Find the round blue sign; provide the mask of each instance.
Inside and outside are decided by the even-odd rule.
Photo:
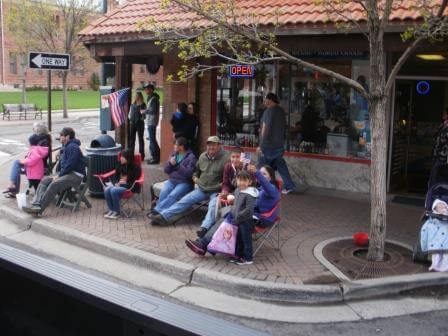
[[[417,81],[416,89],[419,94],[424,95],[428,94],[430,90],[430,86],[429,82],[425,81],[419,81],[418,83]]]

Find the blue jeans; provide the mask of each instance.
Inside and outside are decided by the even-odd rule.
[[[207,193],[196,187],[195,189],[187,194],[178,201],[168,208],[159,212],[163,217],[167,220],[176,215],[184,212],[192,206],[197,203],[202,201],[209,200],[209,205],[208,210],[206,216],[203,221],[201,227],[210,228],[215,222],[215,216],[216,198],[219,193]]]
[[[120,212],[120,199],[122,194],[127,190],[125,187],[117,186],[108,186],[104,191],[105,198],[108,206],[109,210],[113,211],[119,214]]]
[[[22,166],[19,160],[15,160],[13,163],[13,167],[12,165],[10,175],[10,180],[15,186],[15,191],[18,193],[20,189],[21,177],[20,175]]]
[[[167,209],[176,202],[192,190],[192,185],[189,183],[183,183],[175,184],[168,180],[163,184],[163,187],[160,193],[160,196],[156,206],[156,207],[153,209],[159,213],[165,209]]]
[[[157,142],[156,137],[156,130],[157,126],[151,125],[147,125],[148,134],[149,146],[149,150],[151,157],[152,160],[156,161],[160,161],[160,148]]]
[[[252,239],[253,221],[251,220],[245,223],[241,223],[238,225],[237,242],[237,255],[247,261],[252,261],[253,257],[253,248]]]
[[[291,177],[286,163],[283,157],[284,151],[282,147],[278,149],[262,149],[262,152],[259,157],[258,166],[260,167],[264,165],[270,165],[273,169],[277,170],[282,178],[284,184],[284,188],[288,190],[295,188],[295,185]]]

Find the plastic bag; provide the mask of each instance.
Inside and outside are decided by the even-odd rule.
[[[208,244],[207,249],[210,253],[218,253],[230,256],[235,256],[235,251],[237,238],[238,226],[231,224],[231,217],[227,215],[227,218],[222,222],[217,230],[214,234],[210,243]]]
[[[21,211],[24,206],[27,206],[27,201],[26,194],[24,193],[18,193],[17,195],[16,193],[16,198],[18,207]]]

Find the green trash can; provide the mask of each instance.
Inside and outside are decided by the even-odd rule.
[[[103,134],[96,137],[91,141],[90,146],[85,149],[86,155],[91,158],[91,175],[107,173],[115,168],[118,162],[117,156],[121,149],[121,144],[116,144],[113,138],[105,134]],[[92,177],[90,186],[89,187],[89,194],[93,196],[104,196],[103,188],[98,178]]]

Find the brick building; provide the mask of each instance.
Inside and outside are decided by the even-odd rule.
[[[14,0],[1,0],[0,13],[0,86],[6,87],[19,87],[22,82],[22,63],[14,37],[14,33],[8,30],[6,18],[11,5]],[[82,48],[72,64],[77,64],[71,67],[68,77],[68,87],[72,89],[89,89],[88,83],[92,73],[100,74],[100,64],[89,56],[88,50]],[[158,86],[162,86],[162,70],[156,75],[149,74],[145,66],[134,65],[133,69],[133,87],[138,87],[145,83],[151,82]],[[26,69],[26,83],[27,87],[47,87],[47,74],[45,70],[30,69]],[[53,87],[62,87],[62,77],[55,72],[52,78],[52,83]],[[110,12],[114,10],[114,1],[108,1]]]

